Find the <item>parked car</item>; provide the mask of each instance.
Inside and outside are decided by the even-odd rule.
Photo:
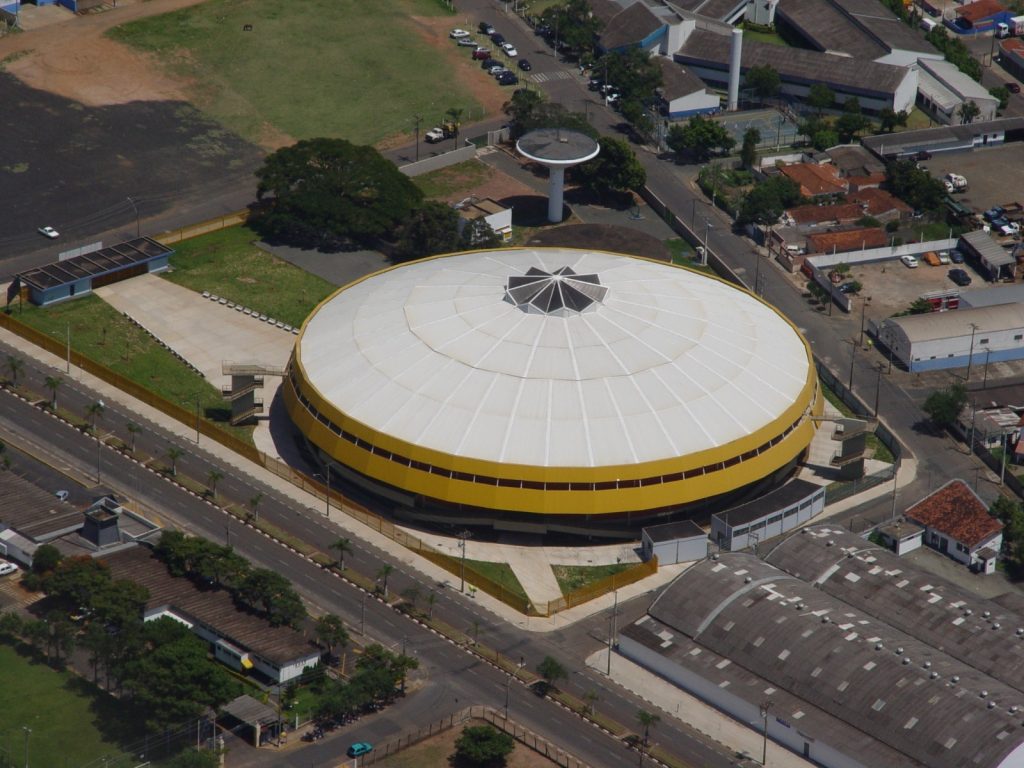
[[[919,265],[917,258],[911,255],[905,255],[900,257],[900,261],[908,268],[917,268]]]
[[[501,62],[493,58],[489,57],[483,60],[481,64],[481,68],[488,71],[497,66],[503,66]]]
[[[841,293],[846,294],[855,293],[858,286],[855,281],[852,281],[841,284],[838,289]]]
[[[957,249],[955,249],[950,252],[950,258],[953,264],[961,264],[965,261],[963,253]]]
[[[540,36],[546,36],[552,33],[552,28],[546,24],[542,23],[537,25],[534,29],[534,34]]]
[[[473,47],[477,46],[477,41],[471,37],[465,37],[457,40],[457,45],[463,47]]]
[[[450,30],[449,37],[456,40],[469,37],[470,33],[468,31],[458,28]]]
[[[913,159],[917,161],[921,161],[928,160],[932,158],[932,154],[930,152],[922,150],[913,155]]]
[[[506,42],[506,43],[501,44],[501,48],[507,56],[514,58],[518,56],[518,52],[514,45],[510,43]]]
[[[491,67],[488,71],[491,76],[497,77],[505,73],[510,71],[504,65],[498,64],[498,65]]]
[[[1021,92],[1021,88],[1019,84],[1015,82],[1007,82],[1005,85],[1006,88],[1010,93],[1017,94]]]
[[[349,746],[346,754],[350,757],[358,757],[367,754],[373,750],[373,745],[366,742],[356,742]]]
[[[949,270],[948,276],[957,286],[966,286],[971,284],[972,280],[968,273],[962,269],[957,268]]]
[[[604,84],[602,80],[598,78],[591,78],[588,83],[588,90],[596,92],[601,90]]]
[[[532,66],[528,59],[523,58],[518,61],[518,68],[523,71],[532,71]]]
[[[478,46],[472,53],[472,58],[476,60],[485,60],[491,58],[491,53],[490,49],[482,46]]]
[[[941,265],[949,265],[951,262],[950,254],[946,251],[941,251],[937,253]]]
[[[37,229],[38,232],[44,236],[51,239],[55,239],[59,237],[59,232],[52,227],[48,226],[44,226]]]
[[[63,502],[68,500],[69,496],[69,492],[66,490],[56,490],[55,495],[58,499],[58,500]]]
[[[1002,217],[1006,210],[1000,206],[995,206],[983,212],[983,218],[987,221],[993,222],[993,221]]]
[[[5,576],[13,573],[17,571],[18,567],[14,564],[6,561],[0,561],[0,576]]]
[[[495,32],[490,35],[491,40],[495,45],[502,46],[506,41],[504,37],[499,33]]]
[[[478,30],[482,33],[489,36],[494,34],[496,30],[487,22],[481,21],[478,26]]]
[[[509,70],[499,75],[497,79],[500,85],[505,86],[517,85],[519,83],[519,79],[514,72]]]

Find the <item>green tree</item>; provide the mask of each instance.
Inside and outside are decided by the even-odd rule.
[[[33,553],[32,570],[35,574],[43,575],[52,572],[57,568],[63,558],[59,550],[54,546],[50,544],[43,544]]]
[[[835,94],[830,88],[822,83],[815,83],[810,86],[808,94],[806,98],[806,103],[817,111],[819,117],[825,109],[830,108],[835,101]]]
[[[141,624],[144,606],[149,597],[149,591],[143,585],[125,579],[111,581],[93,595],[90,602],[81,604],[93,610],[93,618],[105,626],[121,630],[128,626]]]
[[[260,568],[253,568],[247,574],[235,590],[236,598],[245,605],[264,613],[273,625],[287,625],[296,626],[306,615],[306,610],[299,597],[286,577],[274,571]]]
[[[258,492],[249,499],[250,515],[253,520],[258,521],[259,519],[259,506],[263,498],[263,493]]]
[[[612,194],[620,194],[641,189],[646,182],[646,171],[627,142],[622,139],[611,137],[602,137],[599,141],[600,151],[597,157],[577,167],[574,171],[574,178],[586,189],[599,197],[606,197]]]
[[[390,574],[394,571],[394,567],[388,564],[384,564],[379,570],[376,577],[377,581],[381,583],[381,591],[386,597],[388,589],[388,581]]]
[[[957,110],[957,114],[960,118],[961,124],[970,124],[980,115],[981,111],[977,104],[973,100],[969,100],[960,104]]]
[[[10,379],[12,386],[16,387],[17,385],[18,377],[24,369],[24,360],[16,355],[8,355],[7,360],[7,369],[10,375]]]
[[[988,90],[991,95],[999,100],[998,108],[1000,111],[1005,110],[1008,105],[1010,97],[1010,91],[1004,86],[998,86]]]
[[[550,656],[545,656],[543,660],[537,665],[537,671],[541,676],[544,681],[546,686],[550,688],[555,688],[560,680],[568,680],[568,672],[564,666],[557,660]]]
[[[944,389],[933,391],[928,397],[922,407],[924,411],[935,424],[941,427],[947,427],[953,424],[967,403],[967,394],[966,387],[961,383],[955,383]]]
[[[51,398],[50,405],[51,409],[56,410],[57,406],[57,392],[63,381],[62,377],[58,376],[47,376],[44,382],[45,386],[51,391]]]
[[[130,451],[133,455],[135,453],[136,439],[137,434],[141,431],[141,427],[133,421],[128,421],[126,424],[126,428],[130,435]]]
[[[503,112],[510,118],[512,138],[516,139],[522,135],[524,126],[532,125],[535,112],[543,102],[543,95],[538,90],[517,89],[513,94],[510,100],[503,105]]]
[[[657,89],[663,85],[661,69],[647,51],[638,47],[630,48],[605,54],[600,63],[606,66],[607,78],[608,83],[613,84],[618,91],[623,102],[634,101],[641,104],[648,103],[655,97]]]
[[[98,419],[101,418],[105,410],[104,402],[98,401],[89,404],[86,409],[86,412],[90,420],[90,428],[95,434]]]
[[[886,186],[893,195],[900,198],[916,209],[924,211],[936,211],[941,208],[946,195],[945,189],[941,181],[933,177],[927,170],[918,168],[915,162],[908,160],[898,160],[888,163],[886,170]]]
[[[904,110],[896,112],[890,108],[883,108],[879,114],[880,125],[883,132],[892,133],[896,127],[906,126],[909,119],[909,114]]]
[[[926,40],[942,52],[947,60],[974,80],[980,82],[982,74],[982,68],[980,63],[962,41],[948,34],[944,27],[941,25],[926,34]]]
[[[339,566],[339,570],[345,571],[345,555],[351,552],[353,548],[351,540],[345,537],[339,537],[329,545],[331,549],[335,550],[337,553]]]
[[[497,248],[501,246],[503,242],[501,238],[494,230],[487,221],[482,218],[478,218],[467,222],[463,229],[458,246],[460,250],[480,250]]]
[[[461,125],[461,119],[464,112],[464,108],[454,107],[449,107],[445,113],[447,120],[451,125],[453,129],[453,146],[458,147],[458,141]]]
[[[660,717],[645,710],[638,710],[636,717],[638,721],[643,728],[643,733],[641,745],[641,754],[640,765],[642,766],[644,757],[648,751],[650,730],[660,722]]]
[[[752,127],[746,130],[744,134],[740,155],[742,164],[747,168],[754,168],[757,160],[757,147],[762,138],[760,131],[756,128]]]
[[[469,768],[499,768],[505,765],[507,758],[515,748],[514,738],[490,725],[466,726],[455,743],[455,764]]]
[[[256,174],[258,179],[257,198],[263,204],[250,223],[261,235],[302,245],[336,247],[354,244],[371,244],[395,231],[419,205],[423,194],[395,165],[369,146],[358,146],[341,139],[316,138],[299,142],[270,154]]]
[[[839,135],[836,131],[829,129],[822,129],[817,131],[810,137],[812,146],[819,151],[823,151],[840,143],[840,139]]]
[[[318,642],[327,650],[329,655],[334,656],[335,647],[348,645],[349,635],[341,618],[332,614],[327,614],[320,617],[317,621],[315,631]]]
[[[184,451],[176,446],[172,445],[167,448],[166,453],[171,462],[171,475],[177,477],[177,472],[176,465],[177,461],[184,453]]]
[[[685,125],[675,124],[670,128],[666,138],[666,143],[677,156],[686,153],[699,162],[703,162],[710,158],[713,151],[729,152],[736,143],[726,128],[717,122],[699,115],[691,118]]]
[[[109,633],[100,622],[90,622],[86,628],[80,640],[81,647],[89,652],[89,661],[93,670],[93,682],[98,683],[100,665],[107,669],[114,650],[117,639]]]
[[[401,262],[457,251],[459,244],[459,213],[450,205],[440,201],[427,201],[416,211],[402,228],[399,241],[395,254],[395,260]]]
[[[751,67],[747,72],[744,79],[746,87],[751,88],[760,99],[764,100],[777,96],[781,89],[781,79],[779,73],[769,65]]]
[[[19,614],[14,611],[7,611],[0,614],[0,634],[8,638],[13,639],[22,633],[24,625],[23,621]]]
[[[740,207],[736,220],[739,225],[756,224],[763,226],[774,224],[782,214],[784,210],[797,204],[802,200],[799,185],[786,177],[779,175],[769,178],[753,187],[746,195]]]
[[[591,11],[590,4],[585,0],[568,0],[568,2],[550,6],[541,14],[541,21],[548,25],[556,35],[555,42],[558,47],[565,46],[582,55],[593,53],[597,34],[601,31],[602,23]]]
[[[46,593],[58,607],[68,612],[84,607],[91,607],[94,601],[104,590],[108,589],[112,581],[108,567],[103,562],[87,556],[77,556],[62,559],[46,581],[44,587]]]
[[[870,122],[863,114],[857,97],[851,97],[844,104],[844,112],[836,121],[835,128],[841,142],[848,143],[852,141],[856,134],[870,126]]]
[[[211,468],[207,474],[207,484],[211,495],[214,500],[216,500],[216,491],[218,482],[224,478],[224,472],[216,468]]]

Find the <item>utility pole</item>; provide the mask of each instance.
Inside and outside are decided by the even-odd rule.
[[[772,700],[768,699],[759,704],[760,713],[763,720],[763,737],[762,766],[766,766],[767,741],[768,735],[768,718],[773,704]]]
[[[973,359],[973,351],[976,331],[981,327],[972,322],[970,325],[972,329],[967,370],[966,377],[966,381],[970,381]]]
[[[131,205],[134,209],[136,221],[136,238],[140,238],[140,226],[139,211],[136,203],[130,195],[126,199]]]
[[[863,346],[864,339],[865,317],[866,306],[871,303],[871,297],[868,296],[863,299],[862,305],[860,329],[859,345]]]
[[[464,530],[458,534],[460,553],[460,593],[465,593],[465,570],[466,548],[466,540],[472,536],[471,532],[467,530]]]
[[[365,637],[365,617],[366,601],[369,593],[364,593],[361,603],[360,624],[360,635]]]
[[[607,674],[610,678],[611,670],[611,661],[614,644],[614,638],[616,633],[617,601],[617,588],[614,592],[614,599],[613,610],[609,619],[609,626],[610,624],[608,643]]]
[[[415,129],[415,160],[418,162],[420,158],[419,155],[419,150],[420,146],[419,135],[420,127],[423,120],[423,117],[419,115],[414,115]]]

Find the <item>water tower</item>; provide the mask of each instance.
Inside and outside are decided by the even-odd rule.
[[[549,186],[548,221],[556,224],[562,220],[562,216],[565,169],[582,163],[592,159],[598,155],[600,148],[598,142],[581,132],[552,128],[535,130],[526,134],[517,141],[517,150],[525,157],[549,168]]]

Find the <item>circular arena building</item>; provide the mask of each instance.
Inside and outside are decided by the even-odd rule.
[[[559,531],[599,536],[628,536],[641,526],[682,516],[702,517],[764,491],[787,478],[809,445],[822,404],[810,350],[798,331],[771,306],[715,277],[650,260],[610,253],[559,248],[520,248],[455,254],[404,264],[373,274],[338,290],[311,313],[297,342],[283,392],[289,416],[331,471],[332,482],[353,484],[383,499],[398,517],[535,532]]]

